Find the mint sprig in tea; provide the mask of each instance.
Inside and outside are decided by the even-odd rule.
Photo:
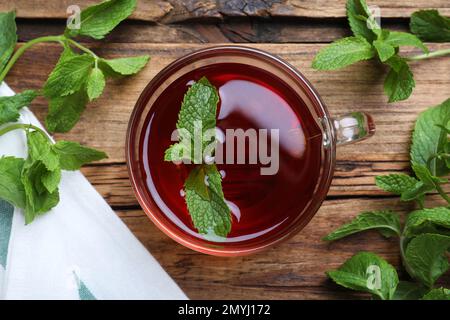
[[[312,197],[320,175],[322,142],[322,132],[316,120],[301,97],[281,79],[265,70],[254,66],[238,63],[218,63],[191,71],[172,82],[155,101],[146,121],[147,128],[141,138],[141,150],[148,191],[169,222],[185,232],[186,236],[229,245],[259,241],[263,237],[272,237],[285,227],[301,217]]]
[[[203,77],[198,82],[194,82],[185,94],[176,127],[180,130],[180,142],[173,145],[166,150],[164,158],[167,161],[191,160],[199,165],[192,169],[184,184],[185,200],[195,228],[202,234],[211,234],[226,237],[231,228],[231,218],[230,209],[225,201],[221,183],[222,177],[215,164],[202,164],[203,155],[213,157],[213,148],[208,154],[204,154],[209,142],[214,147],[216,142],[215,131],[208,140],[203,138],[207,130],[215,130],[216,122],[217,105],[219,101],[218,93],[215,87],[211,85],[207,79]],[[195,137],[197,133],[202,141],[196,151]],[[202,128],[196,132],[198,127]]]

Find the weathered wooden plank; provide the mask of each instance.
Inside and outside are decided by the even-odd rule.
[[[338,267],[347,259],[359,251],[372,251],[385,258],[396,267],[401,278],[408,279],[400,264],[398,238],[386,239],[375,232],[357,234],[331,244],[321,241],[322,237],[364,210],[380,210],[389,208],[403,213],[412,209],[408,204],[400,203],[398,199],[351,199],[349,200],[327,200],[308,226],[287,242],[265,252],[246,257],[228,258],[211,257],[190,250],[176,243],[156,228],[140,210],[130,211],[117,211],[118,214],[131,230],[182,288],[190,298],[197,299],[344,299],[358,297],[352,291],[343,289],[326,279],[324,272]],[[448,285],[450,277],[447,273],[440,282]]]
[[[318,17],[341,17],[345,16],[345,6],[346,0],[332,1],[320,0],[316,1],[298,0],[288,0],[279,4],[274,4],[271,13],[272,16],[295,16]],[[381,10],[381,17],[408,17],[415,11],[425,8],[434,8],[439,9],[442,14],[448,15],[450,11],[450,6],[447,1],[417,0],[412,2],[407,1],[376,0],[378,1],[366,1],[369,6],[378,6]]]
[[[345,16],[345,0],[330,1],[324,0],[309,1],[305,0],[274,0],[270,1],[260,0],[170,0],[166,1],[160,0],[139,1],[137,8],[131,17],[133,19],[156,22],[170,23],[194,20],[220,20],[230,17],[298,17],[333,18]],[[0,2],[0,11],[16,9],[19,17],[28,18],[67,18],[66,8],[74,3],[68,0],[39,0],[35,1],[25,0],[19,1],[8,0]],[[382,17],[409,17],[412,12],[422,8],[436,8],[446,15],[450,15],[450,4],[445,0],[417,0],[412,2],[404,0],[400,1],[380,0],[376,1],[368,1],[370,5],[380,6]],[[76,3],[82,8],[100,2],[93,0],[81,0]]]
[[[280,19],[247,19],[239,21],[227,21],[216,23],[163,24],[134,21],[128,21],[121,24],[105,38],[104,42],[123,43],[206,43],[241,42],[262,43],[266,42],[275,43],[313,43],[330,42],[341,37],[351,34],[346,20],[338,21],[334,20],[326,21],[311,19],[295,19],[295,21],[277,21]],[[63,20],[53,20],[43,24],[41,20],[32,19],[32,20],[21,19],[18,24],[19,41],[24,42],[39,37],[52,34],[62,34],[65,25]],[[405,30],[407,24],[397,21],[389,23],[389,28]],[[93,39],[84,36],[83,42],[98,42]]]
[[[77,5],[82,9],[94,4],[100,3],[102,1],[90,0],[82,0],[75,3],[70,0],[23,0],[19,1],[11,0],[3,0],[0,4],[0,11],[16,10],[18,18],[61,18],[65,19],[70,15],[67,12],[69,6]],[[155,21],[159,21],[168,13],[173,10],[173,6],[167,1],[152,0],[150,1],[139,1],[138,7],[133,14],[132,18],[140,20]]]
[[[347,21],[343,19],[338,20],[326,19],[307,19],[299,18],[286,20],[275,19],[249,19],[233,21],[228,20],[217,23],[205,23],[173,24],[166,25],[135,21],[128,21],[120,25],[105,38],[104,42],[119,43],[220,43],[228,42],[245,43],[326,43],[351,34]],[[38,37],[62,33],[65,25],[62,20],[53,20],[43,24],[41,20],[23,20],[18,21],[18,29],[19,41],[24,42]],[[383,26],[391,30],[408,31],[408,20],[387,20]],[[84,36],[83,42],[98,42],[98,41]]]
[[[416,78],[416,88],[411,98],[404,102],[388,104],[382,86],[386,70],[374,61],[357,64],[342,70],[330,72],[320,72],[311,69],[310,65],[314,55],[324,45],[308,44],[258,44],[253,46],[278,55],[297,67],[313,84],[319,92],[333,115],[337,115],[353,111],[365,111],[372,114],[377,125],[377,132],[375,136],[363,142],[338,148],[338,159],[342,161],[408,161],[408,148],[411,130],[418,113],[431,105],[435,105],[448,98],[450,83],[450,59],[444,57],[413,63],[412,68]],[[81,142],[104,150],[111,156],[106,162],[124,162],[124,147],[127,122],[134,104],[142,90],[157,72],[176,58],[205,46],[194,44],[97,44],[91,46],[96,52],[105,57],[114,57],[139,54],[150,54],[152,59],[149,65],[137,76],[109,83],[103,96],[89,106],[79,123],[70,133],[56,136]],[[55,61],[59,52],[56,44],[44,44],[37,46],[23,56],[7,78],[7,82],[17,91],[27,88],[39,88],[43,84]],[[32,107],[42,120],[46,111],[46,102],[40,98]],[[433,50],[446,46],[433,44],[429,46]],[[24,77],[30,73],[34,77]]]
[[[206,30],[213,29],[221,30],[215,25],[209,25],[204,32],[198,31],[196,25],[187,24],[181,25],[171,25],[157,24],[145,22],[133,21],[129,21],[118,26],[110,34],[106,36],[103,42],[122,43],[147,42],[148,43],[200,43],[218,41],[212,39],[218,38],[208,37],[209,33]],[[62,34],[64,32],[65,24],[63,20],[54,20],[44,23],[40,20],[33,19],[31,20],[22,20],[18,21],[18,36],[20,42],[25,42],[41,36]],[[88,37],[84,37],[83,42],[97,42],[99,41]],[[227,42],[227,38],[222,33],[221,42]]]

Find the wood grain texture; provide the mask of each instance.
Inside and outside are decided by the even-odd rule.
[[[160,0],[141,0],[131,18],[132,19],[155,22],[173,23],[197,20],[220,20],[231,17],[300,17],[329,18],[339,18],[345,16],[345,0],[328,1],[324,0],[311,1],[307,0],[232,0],[170,0],[166,1]],[[16,9],[19,17],[26,18],[65,18],[69,15],[66,12],[68,6],[74,4],[71,0],[3,0],[0,4],[0,11]],[[445,15],[450,15],[450,3],[445,0],[427,0],[405,1],[379,0],[375,1],[368,1],[370,5],[378,5],[381,9],[382,17],[409,17],[411,13],[421,8],[435,8]],[[80,0],[76,3],[82,8],[100,2],[93,0]]]
[[[214,37],[210,36],[213,30],[221,31],[216,25],[207,25],[211,28],[204,28],[200,25],[195,24],[173,25],[156,24],[136,21],[129,21],[118,26],[100,42],[117,43],[132,43],[136,42],[167,43],[198,43],[211,42],[214,38],[223,42],[228,41],[224,34],[219,38],[217,38],[217,32]],[[18,21],[18,36],[20,42],[25,42],[38,37],[52,35],[63,34],[65,26],[64,21],[55,20],[47,24],[42,24],[41,20],[33,19],[29,20],[28,19]],[[83,42],[98,42],[100,41],[87,37],[82,37]]]
[[[401,278],[408,279],[401,266],[398,248],[398,238],[387,239],[372,231],[354,235],[331,244],[321,241],[322,237],[343,223],[347,222],[358,213],[364,210],[379,210],[390,208],[402,214],[411,209],[409,205],[402,203],[397,199],[350,199],[346,200],[327,200],[307,227],[287,242],[262,253],[246,257],[230,258],[213,257],[200,254],[179,245],[159,231],[140,210],[132,211],[118,211],[119,215],[138,238],[149,250],[191,299],[335,299],[369,298],[367,295],[354,293],[339,287],[326,278],[325,271],[339,267],[344,261],[359,251],[372,251],[381,256],[396,267]],[[450,273],[440,279],[440,283],[448,286],[450,282]],[[441,203],[433,199],[430,205]]]
[[[77,5],[82,9],[101,2],[96,0],[83,0],[79,1],[65,0],[3,0],[0,4],[0,11],[16,10],[18,18],[59,18],[66,19],[72,12],[68,13],[67,10],[70,5]],[[173,10],[173,7],[169,1],[149,0],[151,1],[139,1],[138,7],[132,17],[133,19],[152,21],[159,21],[168,13]]]
[[[277,19],[247,19],[239,21],[212,23],[166,24],[157,23],[157,24],[135,21],[128,21],[120,25],[102,41],[110,43],[221,43],[225,42],[254,43],[263,43],[267,42],[278,43],[312,43],[329,42],[341,37],[350,35],[350,30],[346,21],[339,21],[335,20],[329,21],[325,24],[317,20],[305,19],[296,19],[296,21],[284,22]],[[18,22],[18,29],[19,41],[24,42],[41,36],[61,34],[65,27],[64,21],[54,20],[48,24],[44,24],[38,19],[23,19]],[[83,42],[98,42],[98,41],[84,36]],[[389,23],[389,27],[399,29],[398,24]],[[406,23],[400,24],[401,30],[407,30]]]

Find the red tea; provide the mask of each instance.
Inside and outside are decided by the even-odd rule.
[[[143,175],[146,179],[149,194],[169,222],[186,233],[186,237],[195,237],[210,243],[194,227],[184,199],[183,186],[192,166],[164,161],[164,152],[172,144],[171,137],[176,125],[183,97],[192,82],[205,76],[218,90],[220,98],[217,115],[217,126],[223,133],[228,129],[268,129],[279,129],[279,151],[277,173],[270,175],[261,175],[261,169],[269,165],[260,163],[252,164],[217,164],[223,178],[222,184],[225,197],[232,213],[232,226],[231,231],[221,245],[225,246],[252,242],[272,236],[301,217],[303,210],[311,200],[319,178],[321,165],[322,132],[315,119],[302,99],[285,83],[279,78],[260,68],[236,63],[219,63],[197,69],[174,81],[160,96],[154,104],[146,122],[146,130],[140,140],[140,150],[143,161]],[[249,144],[245,143],[246,159],[249,159]]]

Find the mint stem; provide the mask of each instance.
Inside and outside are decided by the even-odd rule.
[[[406,57],[407,60],[412,61],[424,60],[425,59],[436,57],[448,55],[450,54],[450,49],[441,49],[443,50],[439,50],[432,52],[428,53],[410,57]]]
[[[22,54],[29,48],[36,44],[46,42],[56,42],[61,43],[67,41],[71,45],[93,56],[96,61],[98,60],[98,56],[94,52],[75,41],[69,38],[64,35],[58,35],[56,36],[46,36],[33,39],[27,42],[18,49],[11,58],[8,63],[0,74],[0,83],[2,82],[10,70]]]
[[[38,127],[31,124],[12,124],[14,125],[10,125],[1,129],[0,130],[0,136],[2,136],[7,133],[12,131],[20,129],[27,130],[32,129],[39,132],[44,136],[45,136],[50,143],[54,143],[53,142],[49,137],[46,132],[41,129]]]
[[[69,38],[65,38],[66,41],[70,44],[84,52],[89,54],[93,56],[97,61],[98,57],[94,52],[77,42]]]

